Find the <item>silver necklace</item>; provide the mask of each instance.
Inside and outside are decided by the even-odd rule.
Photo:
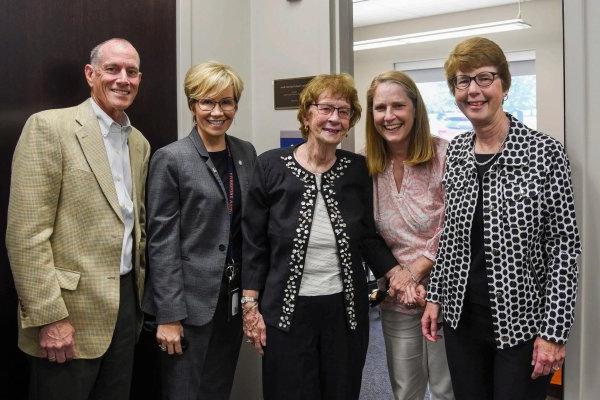
[[[476,157],[475,150],[475,141],[474,139],[474,144],[472,150],[472,154],[473,160],[476,165],[481,167],[485,166],[493,161],[497,159],[498,154],[502,152],[507,136],[508,138],[508,132],[504,137],[501,143],[499,148],[495,154],[487,160],[483,162],[479,162]]]

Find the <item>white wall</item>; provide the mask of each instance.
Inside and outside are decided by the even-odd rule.
[[[565,110],[566,132],[565,139],[572,167],[578,222],[583,241],[583,255],[581,259],[580,284],[575,324],[568,343],[565,375],[565,399],[572,400],[596,399],[600,390],[600,349],[598,339],[600,335],[600,320],[598,311],[600,303],[600,270],[598,266],[600,258],[600,212],[598,208],[600,201],[600,132],[600,64],[600,3],[596,0],[565,0],[564,10],[565,20]]]
[[[340,3],[350,4],[350,0],[305,0],[292,2],[281,0],[177,0],[178,48],[178,110],[179,138],[187,135],[192,125],[183,90],[183,79],[188,68],[197,63],[210,60],[216,60],[229,64],[241,75],[246,86],[234,124],[228,133],[253,142],[259,154],[271,148],[279,147],[279,131],[284,130],[297,130],[296,110],[274,110],[273,95],[273,80],[316,75],[340,68],[339,49],[330,45],[332,35],[338,35],[339,30],[348,30],[349,23],[340,22],[336,25],[335,13],[339,11]],[[335,66],[330,62],[333,58]]]
[[[563,65],[561,0],[535,0],[522,3],[522,17],[532,25],[532,29],[486,35],[500,45],[505,52],[528,50],[535,50],[536,56],[538,129],[555,137],[562,141],[564,136],[563,99]],[[464,38],[437,41],[355,52],[354,72],[361,101],[366,105],[366,92],[373,77],[379,73],[393,69],[394,62],[407,62],[423,60],[441,59],[445,60],[452,48]],[[517,13],[517,5],[512,5],[488,8],[364,27],[354,29],[354,41],[446,28],[515,18]],[[364,146],[364,120],[357,125],[355,142],[357,150]]]
[[[228,64],[239,74],[244,82],[245,87],[234,122],[228,133],[246,140],[252,140],[252,85],[250,15],[250,0],[177,0],[178,52],[178,131],[179,137],[187,136],[192,126],[191,113],[187,106],[186,99],[183,89],[183,82],[185,74],[192,65],[212,60]]]
[[[296,119],[296,110],[274,110],[273,93],[273,80],[308,76],[330,72],[330,8],[329,1],[321,0],[304,0],[296,2],[290,2],[282,0],[252,0],[250,13],[251,17],[251,48],[252,82],[253,90],[252,97],[253,111],[252,128],[254,133],[253,143],[259,153],[272,148],[279,147],[279,131],[284,130],[299,130],[299,123]]]

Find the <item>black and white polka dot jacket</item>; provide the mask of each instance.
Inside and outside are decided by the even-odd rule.
[[[562,144],[549,136],[530,129],[508,113],[510,129],[501,155],[483,178],[484,245],[495,338],[497,348],[509,348],[537,336],[562,344],[566,342],[574,317],[578,273],[577,256],[582,252],[576,222],[569,162]],[[428,301],[441,303],[446,323],[457,329],[462,309],[470,266],[470,232],[478,194],[477,170],[473,160],[474,133],[468,131],[454,139],[448,147],[445,172],[443,180],[446,198],[445,222],[427,295]]]

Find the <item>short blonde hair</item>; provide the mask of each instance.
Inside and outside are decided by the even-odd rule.
[[[458,70],[465,71],[471,71],[475,69],[487,66],[492,66],[497,68],[498,76],[500,77],[503,91],[507,92],[511,85],[511,77],[508,62],[502,49],[494,42],[486,38],[480,37],[473,37],[460,42],[453,50],[444,64],[444,68],[448,86],[453,95],[455,90],[454,83],[455,76]]]
[[[297,114],[297,118],[300,123],[300,129],[302,133],[302,137],[306,140],[309,133],[308,129],[304,124],[304,120],[308,115],[310,106],[318,101],[319,96],[324,93],[328,93],[334,97],[338,97],[347,101],[350,105],[353,111],[353,115],[350,119],[350,128],[352,128],[360,118],[362,109],[359,102],[357,91],[355,87],[353,78],[347,74],[343,73],[341,74],[326,74],[318,75],[311,80],[304,88],[300,94],[299,103],[299,108]]]
[[[378,132],[375,127],[373,112],[373,101],[375,93],[379,85],[387,82],[397,84],[401,86],[412,103],[414,110],[414,121],[409,141],[408,154],[405,163],[409,165],[416,165],[428,162],[435,156],[435,148],[433,138],[430,131],[430,127],[426,107],[421,95],[414,81],[405,73],[398,71],[389,71],[377,75],[373,80],[367,92],[366,141],[366,155],[369,172],[372,176],[383,172],[390,158],[386,141]]]
[[[200,99],[217,95],[225,90],[229,87],[233,87],[234,97],[237,104],[243,91],[244,85],[239,75],[228,65],[213,61],[203,63],[199,64],[192,67],[187,71],[184,82],[184,89],[187,99],[188,106],[191,111],[194,102]]]

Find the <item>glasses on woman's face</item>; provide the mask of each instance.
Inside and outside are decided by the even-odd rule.
[[[217,103],[222,111],[234,111],[237,105],[236,101],[232,98],[225,98],[218,101],[211,99],[205,98],[207,99],[197,99],[197,103],[199,107],[202,111],[212,111],[215,107]]]
[[[454,79],[453,85],[457,89],[464,89],[468,88],[473,80],[474,80],[479,87],[486,87],[490,86],[494,82],[495,78],[498,73],[494,72],[480,72],[474,76],[464,75],[457,75]]]
[[[333,114],[333,112],[337,110],[338,116],[341,119],[350,119],[354,113],[354,110],[348,107],[336,107],[332,105],[323,103],[315,103],[310,105],[317,107],[319,114],[329,116]]]

